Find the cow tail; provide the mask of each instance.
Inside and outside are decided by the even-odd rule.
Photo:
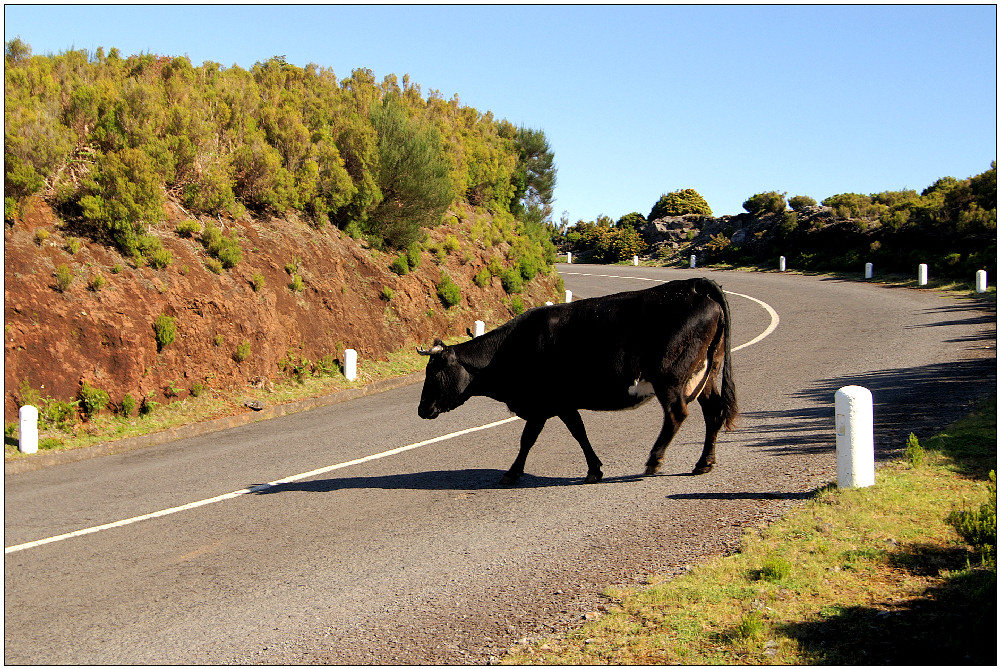
[[[725,353],[722,371],[721,392],[723,407],[723,419],[726,430],[733,430],[738,413],[738,409],[735,385],[731,364],[731,322],[729,306],[723,290],[716,282],[704,279],[705,295],[720,305],[723,311],[723,318]]]

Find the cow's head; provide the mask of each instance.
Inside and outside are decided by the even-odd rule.
[[[423,419],[434,419],[441,413],[453,410],[465,402],[468,398],[467,389],[473,378],[457,358],[456,352],[438,339],[429,350],[417,349],[420,354],[429,356],[425,380],[417,413]]]

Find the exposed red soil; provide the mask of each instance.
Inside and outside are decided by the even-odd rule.
[[[462,250],[450,254],[439,267],[425,251],[420,267],[403,277],[388,270],[394,256],[374,251],[329,226],[319,231],[293,218],[255,218],[240,222],[200,218],[238,233],[244,257],[234,268],[217,275],[206,269],[208,254],[197,238],[183,238],[175,232],[176,223],[192,218],[175,203],[166,204],[167,219],[150,230],[173,255],[173,263],[162,270],[136,266],[116,250],[85,238],[75,255],[67,250],[68,233],[44,200],[34,198],[25,205],[25,215],[4,228],[4,421],[16,420],[20,385],[26,380],[45,397],[74,400],[83,381],[107,391],[114,403],[130,392],[137,399],[154,394],[159,402],[171,384],[183,399],[196,381],[215,389],[232,388],[282,376],[279,362],[291,350],[314,361],[328,354],[342,360],[344,347],[356,349],[361,360],[381,358],[404,346],[429,343],[436,336],[463,334],[478,318],[493,327],[513,316],[498,277],[481,289],[471,279],[491,258],[506,251],[506,243],[490,249],[468,241],[465,227],[441,226],[428,232],[433,241],[454,233],[462,242]],[[525,286],[522,300],[527,308],[554,299],[556,278],[541,275]],[[436,284],[444,269],[461,288],[461,304],[446,310],[436,295]],[[176,318],[176,341],[158,351],[152,323],[160,313]],[[293,293],[285,265],[297,258],[306,289]],[[64,293],[56,289],[56,267],[66,263],[76,278]],[[233,354],[242,341],[250,343],[250,357],[238,363]],[[99,273],[106,282],[100,290],[89,289],[90,277]],[[255,293],[251,279],[259,271],[266,285]],[[50,234],[41,244],[35,238],[39,227]],[[382,299],[383,286],[395,292],[390,301]]]

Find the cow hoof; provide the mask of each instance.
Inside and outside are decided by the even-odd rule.
[[[713,468],[713,464],[696,466],[693,472],[694,475],[699,475],[709,473]]]
[[[599,470],[596,472],[589,472],[584,481],[585,485],[586,484],[596,483],[602,480],[603,476],[603,472]]]
[[[507,472],[500,478],[499,484],[509,486],[516,485],[520,476],[520,475]]]
[[[659,464],[655,465],[647,465],[644,474],[646,476],[652,476],[658,473],[659,468]]]

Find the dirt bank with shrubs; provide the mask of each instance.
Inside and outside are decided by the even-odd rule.
[[[123,398],[131,395],[137,412],[145,399],[149,407],[209,390],[266,384],[294,373],[336,373],[345,348],[356,348],[361,360],[382,359],[391,351],[463,332],[478,318],[491,326],[507,320],[519,310],[556,299],[558,276],[544,267],[515,294],[506,292],[500,278],[482,270],[518,266],[520,240],[512,225],[497,223],[485,210],[462,206],[444,219],[449,223],[430,230],[424,243],[410,250],[405,275],[389,269],[399,255],[381,252],[329,225],[318,229],[294,218],[248,218],[240,221],[188,214],[175,200],[166,202],[166,220],[148,229],[167,254],[126,257],[109,245],[72,234],[42,199],[31,198],[18,218],[4,228],[5,364],[4,422],[17,421],[17,409],[26,394],[40,395],[42,402],[78,402],[83,383],[108,393],[108,411],[120,411]],[[207,229],[217,228],[223,239],[233,240],[228,257],[222,244],[212,245]],[[74,431],[87,428],[75,411],[65,426]],[[446,275],[458,289],[438,289]]]

